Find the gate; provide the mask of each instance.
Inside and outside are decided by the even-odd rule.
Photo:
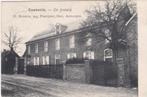
[[[107,62],[96,60],[92,61],[90,63],[92,70],[92,74],[93,72],[92,76],[91,83],[94,84],[108,86],[116,86],[117,84],[117,71],[116,66],[114,66],[111,62]]]
[[[18,74],[24,74],[24,59],[23,58],[19,58],[18,60],[17,73]]]

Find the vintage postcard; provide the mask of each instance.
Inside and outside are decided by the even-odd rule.
[[[139,17],[141,17],[139,11],[142,6],[144,1],[130,0],[115,0],[75,1],[69,1],[5,1],[1,2],[1,96],[4,97],[146,97],[139,95],[138,73],[139,61],[139,37]],[[142,91],[142,93],[146,93]]]

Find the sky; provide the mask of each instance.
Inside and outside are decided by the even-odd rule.
[[[10,26],[17,28],[18,35],[22,38],[22,41],[18,48],[17,47],[16,51],[19,55],[23,55],[23,54],[25,50],[25,42],[29,41],[33,36],[37,34],[50,29],[50,25],[52,24],[53,25],[57,23],[65,24],[67,25],[73,22],[78,22],[86,18],[85,10],[88,9],[92,8],[92,6],[96,4],[96,1],[65,1],[63,2],[3,2],[2,5],[2,40],[6,39],[5,38],[3,34],[3,33],[7,33],[9,32],[8,30]],[[2,49],[7,48],[6,46],[2,44]],[[101,2],[102,4],[102,1],[98,1]]]

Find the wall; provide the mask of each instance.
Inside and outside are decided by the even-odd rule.
[[[40,64],[42,64],[42,56],[46,56],[49,55],[50,57],[50,64],[55,64],[55,54],[60,54],[61,56],[61,62],[65,62],[67,59],[67,54],[70,53],[74,52],[76,53],[78,58],[82,58],[83,56],[83,52],[89,50],[91,50],[95,52],[95,59],[98,59],[103,60],[104,53],[103,53],[105,46],[104,41],[101,42],[96,44],[95,42],[89,47],[84,44],[80,45],[78,41],[77,41],[79,37],[78,38],[78,33],[72,33],[68,32],[70,33],[63,35],[65,36],[61,35],[57,35],[57,37],[52,38],[48,38],[34,41],[29,43],[30,46],[31,44],[31,64],[33,64],[33,57],[39,56],[40,58]],[[75,48],[69,48],[69,40],[71,35],[75,35]],[[58,39],[56,38],[60,38],[60,50],[55,50],[55,39]],[[48,52],[44,52],[44,41],[48,41],[49,45]],[[39,53],[36,54],[35,51],[35,43],[38,43],[39,49]],[[28,44],[27,45],[28,47]]]
[[[132,18],[134,19],[129,23],[127,30],[127,39],[129,47],[128,49],[129,57],[130,71],[131,75],[130,73],[132,84],[133,85],[137,85],[138,75],[138,40],[137,25],[137,17]]]
[[[87,64],[65,64],[64,66],[64,70],[63,79],[66,80],[76,82],[86,83],[90,83],[91,82],[92,72],[92,68],[91,68],[89,63],[85,63]]]

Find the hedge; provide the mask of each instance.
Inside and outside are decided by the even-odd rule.
[[[39,77],[52,78],[62,79],[63,77],[63,65],[61,64],[56,65],[52,64],[53,65],[27,65],[26,69],[26,73],[27,75]]]

